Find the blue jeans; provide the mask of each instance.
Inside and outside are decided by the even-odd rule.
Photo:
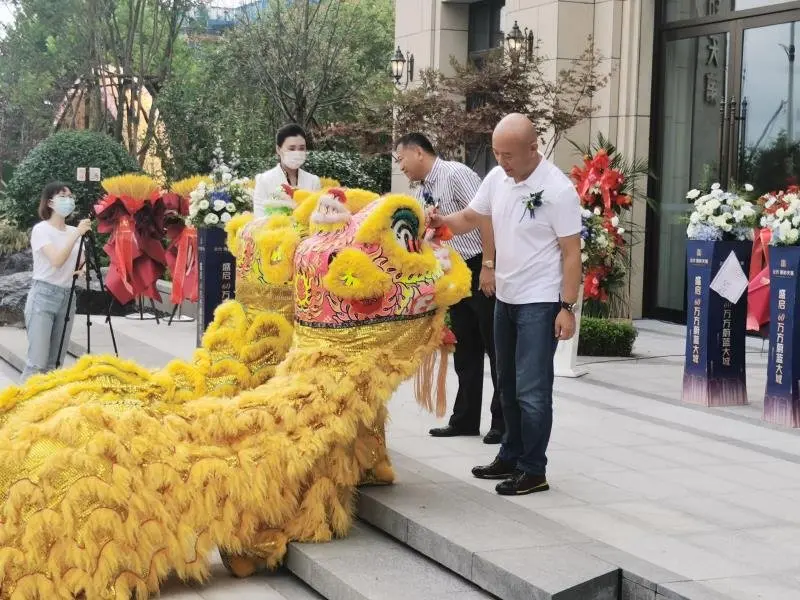
[[[498,300],[495,307],[495,338],[498,378],[506,430],[498,457],[502,462],[514,463],[517,469],[532,475],[545,475],[547,462],[546,452],[552,428],[553,410],[554,357],[558,342],[555,337],[555,320],[560,310],[560,303],[536,303],[519,305],[507,304]]]
[[[66,319],[70,289],[57,286],[34,279],[28,294],[24,313],[28,340],[28,348],[26,364],[20,381],[24,382],[34,374],[47,372],[55,369],[57,362],[62,363],[69,343],[76,305],[76,298],[73,299],[60,358],[58,354],[59,346]]]

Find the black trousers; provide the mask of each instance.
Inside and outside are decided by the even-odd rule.
[[[504,432],[505,427],[497,384],[494,337],[494,297],[487,297],[479,288],[479,277],[482,266],[482,255],[478,255],[466,261],[472,273],[472,295],[453,306],[450,311],[452,329],[457,339],[454,355],[454,364],[459,383],[458,391],[449,423],[452,428],[467,432],[478,432],[480,425],[484,378],[484,356],[488,353],[493,387],[491,406],[492,422],[491,428]]]

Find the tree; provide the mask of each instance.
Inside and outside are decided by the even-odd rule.
[[[55,128],[79,128],[111,133],[116,140],[125,142],[129,153],[142,165],[159,129],[157,95],[171,73],[172,60],[183,21],[198,0],[18,0],[15,20],[0,41],[0,109],[4,118],[0,118],[0,152],[18,159]]]
[[[450,61],[455,74],[447,78],[435,69],[423,73],[420,88],[399,93],[395,101],[396,114],[395,129],[400,134],[423,127],[434,138],[443,155],[457,156],[468,147],[476,157],[489,145],[493,129],[502,117],[514,111],[527,115],[536,126],[540,136],[546,136],[545,155],[550,155],[567,132],[580,122],[590,117],[598,109],[591,102],[597,92],[608,83],[609,75],[601,72],[602,60],[589,37],[586,49],[578,59],[571,61],[570,68],[561,70],[553,81],[544,73],[547,60],[536,47],[528,60],[502,49],[491,52],[479,62],[462,64],[455,60]]]
[[[446,76],[436,69],[423,70],[419,75],[419,85],[396,94],[391,104],[372,118],[355,124],[337,123],[324,128],[324,137],[336,136],[357,139],[362,145],[375,149],[375,144],[391,141],[391,132],[398,136],[411,131],[423,131],[433,138],[441,155],[450,158],[463,159],[466,153],[472,157],[479,157],[489,148],[492,130],[502,117],[513,112],[525,113],[535,124],[540,135],[547,138],[544,153],[550,155],[569,130],[598,110],[591,102],[597,92],[607,84],[610,75],[601,71],[603,59],[596,53],[590,37],[583,54],[553,79],[548,79],[545,70],[547,60],[536,47],[528,60],[503,49],[492,51],[478,61],[463,64],[452,58],[453,75]]]
[[[229,38],[238,62],[238,73],[271,99],[285,120],[296,122],[309,128],[334,114],[346,120],[356,117],[360,108],[392,93],[388,78],[384,77],[393,42],[393,3],[389,0],[273,0],[259,16],[234,29]]]

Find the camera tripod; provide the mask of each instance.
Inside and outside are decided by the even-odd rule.
[[[87,296],[91,289],[91,271],[94,270],[102,293],[106,292],[100,268],[99,257],[93,233],[91,230],[82,236],[79,247],[67,306],[66,316],[61,334],[56,364],[56,368],[61,367],[61,359],[68,325],[72,318],[71,311],[73,299],[76,295],[76,285],[81,267],[81,259],[86,258],[84,267],[85,273]],[[114,300],[112,296],[106,316],[105,322],[108,324],[115,356],[119,356],[115,335],[111,318],[111,312]],[[87,302],[86,311],[87,343],[86,348],[87,354],[91,354],[91,311]]]

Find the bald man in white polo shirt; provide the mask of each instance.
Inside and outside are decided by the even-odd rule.
[[[429,218],[432,226],[446,225],[457,235],[479,227],[483,220],[491,219],[496,245],[496,282],[495,339],[498,380],[506,428],[500,452],[491,464],[472,468],[473,476],[484,479],[502,479],[495,489],[500,495],[522,495],[550,489],[546,477],[546,452],[552,427],[554,369],[553,360],[558,341],[571,339],[575,330],[574,304],[577,300],[582,271],[580,252],[581,211],[579,199],[573,183],[553,164],[539,154],[536,128],[528,118],[520,114],[511,114],[502,119],[493,133],[492,147],[499,165],[488,174],[468,208],[446,216],[431,211]]]

